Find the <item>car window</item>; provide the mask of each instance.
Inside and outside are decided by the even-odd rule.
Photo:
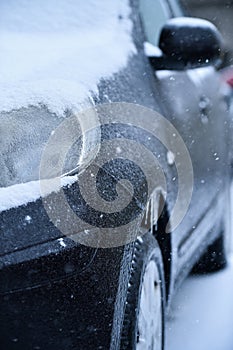
[[[183,3],[183,2],[187,0],[167,0],[169,1],[169,6],[171,9],[173,17],[187,16],[189,15],[187,11],[186,12],[186,8]],[[188,0],[189,1],[191,0]]]
[[[159,0],[140,0],[140,11],[146,37],[147,41],[156,46],[158,45],[160,33],[162,27],[165,23],[169,17],[169,12],[167,7],[165,3]]]

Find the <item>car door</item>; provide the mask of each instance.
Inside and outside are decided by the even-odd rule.
[[[191,157],[194,178],[192,198],[189,209],[183,221],[173,233],[173,241],[180,259],[173,258],[180,267],[189,259],[205,237],[213,228],[219,217],[222,207],[220,201],[221,195],[224,191],[223,177],[226,170],[226,147],[224,141],[225,134],[224,130],[226,117],[224,109],[222,97],[219,91],[218,75],[214,67],[208,66],[204,68],[181,70],[155,70],[155,78],[160,94],[160,100],[163,105],[165,117],[173,124],[183,139]],[[154,47],[158,46],[160,30],[168,18],[181,15],[180,8],[164,1],[141,0],[140,5],[142,18],[144,25],[146,38]]]

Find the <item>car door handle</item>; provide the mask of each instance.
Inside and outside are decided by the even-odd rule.
[[[207,123],[209,118],[210,108],[211,106],[210,99],[204,95],[200,97],[199,104],[199,108],[201,120],[203,123]]]

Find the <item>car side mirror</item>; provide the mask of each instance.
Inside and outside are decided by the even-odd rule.
[[[217,67],[221,65],[221,54],[223,43],[222,37],[219,31],[213,24],[206,20],[196,18],[184,17],[169,19],[165,25],[164,25],[161,31],[159,43],[159,47],[161,51],[161,55],[156,57],[150,57],[150,60],[153,66],[156,70],[168,69],[169,70],[179,70],[202,67],[211,65]]]

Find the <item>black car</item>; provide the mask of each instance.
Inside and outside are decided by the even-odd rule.
[[[229,137],[228,116],[218,71],[221,60],[221,35],[210,22],[186,17],[178,2],[171,0],[139,0],[110,2],[89,0],[77,3],[73,1],[30,2],[21,0],[17,2],[2,2],[0,6],[1,18],[0,32],[1,38],[0,85],[2,90],[0,120],[1,139],[0,220],[1,225],[0,248],[0,348],[4,350],[23,349],[65,350],[122,349],[164,350],[166,316],[175,290],[190,272],[211,272],[223,268],[227,262],[227,240],[229,232],[229,197],[230,179],[228,141]]]

